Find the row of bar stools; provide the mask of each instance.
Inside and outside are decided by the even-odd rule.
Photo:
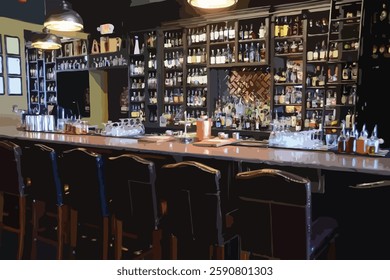
[[[32,236],[31,259],[36,259],[38,254],[37,249],[37,243],[42,242],[56,247],[56,259],[63,259],[63,248],[65,240],[69,238],[66,231],[68,224],[67,206],[63,202],[63,188],[59,174],[58,165],[58,156],[56,151],[52,148],[42,144],[36,144],[29,146],[23,146],[22,164],[23,176],[26,183],[29,197],[31,201],[32,215]]]
[[[48,241],[57,248],[57,258],[62,258],[63,244],[68,244],[72,253],[69,258],[109,259],[109,242],[114,243],[114,259],[160,259],[162,255],[161,249],[162,235],[170,240],[169,259],[224,259],[226,246],[236,245],[237,251],[242,249],[241,258],[257,258],[308,259],[317,258],[327,250],[329,244],[333,244],[337,233],[337,222],[327,216],[311,222],[310,181],[294,174],[275,169],[263,169],[241,172],[236,175],[238,200],[236,211],[232,213],[233,226],[229,229],[224,226],[221,204],[221,174],[219,170],[197,161],[187,161],[162,165],[160,172],[162,178],[171,178],[164,181],[167,208],[163,224],[159,215],[156,187],[156,168],[153,162],[131,153],[105,159],[99,154],[84,148],[77,148],[64,151],[58,156],[52,148],[39,144],[25,148],[23,160],[24,173],[32,201],[33,244],[31,257],[35,259],[37,241]],[[16,193],[19,198],[19,219],[22,223],[13,231],[19,234],[18,258],[22,258],[25,232],[25,205],[24,184],[21,178],[20,147],[4,140],[1,144],[2,160],[10,162],[8,172],[16,175],[9,189],[3,188],[3,193]],[[45,165],[45,172],[33,165],[37,156]],[[51,240],[45,235],[47,231],[56,232]],[[45,216],[54,218],[54,223],[46,222]],[[2,229],[9,229],[2,222]],[[110,217],[112,221],[110,231]]]
[[[5,247],[2,243],[2,231],[4,230],[9,232],[16,233],[18,237],[16,259],[22,259],[24,250],[24,243],[26,231],[26,199],[24,182],[21,171],[21,159],[22,151],[19,145],[7,140],[2,140],[0,143],[0,175],[1,179],[0,184],[0,250]]]

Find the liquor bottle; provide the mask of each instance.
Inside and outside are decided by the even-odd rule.
[[[379,21],[384,24],[388,24],[388,15],[389,15],[387,6],[385,2],[386,1],[383,1],[380,13],[379,14]]]
[[[244,62],[249,62],[249,53],[248,44],[245,44],[243,59]]]
[[[244,34],[244,39],[249,39],[249,30],[247,25],[245,25]]]
[[[350,68],[347,63],[346,63],[342,71],[342,79],[345,80],[349,80],[350,78]]]
[[[266,60],[266,50],[265,43],[263,43],[261,48],[260,51],[260,62],[265,62]]]
[[[210,41],[213,42],[214,42],[215,38],[214,37],[214,25],[211,25],[210,34]]]
[[[340,134],[337,141],[338,145],[338,152],[340,153],[344,153],[346,150],[346,138],[345,127],[345,123],[343,120],[342,124],[342,128],[340,132]]]
[[[367,143],[367,150],[368,154],[372,154],[370,155],[377,154],[379,151],[379,139],[377,133],[377,125],[375,125],[371,136],[368,140]]]
[[[321,60],[325,60],[326,58],[327,49],[325,44],[325,40],[322,41],[321,51],[320,49],[319,59]]]
[[[345,152],[348,153],[352,153],[356,152],[356,142],[355,133],[356,131],[355,124],[352,124],[352,129],[346,142],[346,147]]]
[[[334,43],[332,50],[332,58],[334,59],[338,59],[338,47],[337,43],[338,42]]]
[[[219,26],[215,25],[214,32],[214,41],[219,41],[219,32],[218,27]]]
[[[296,121],[295,130],[297,131],[301,131],[302,127],[302,120],[301,113],[299,110],[296,116]]]
[[[283,32],[282,36],[284,37],[287,36],[291,36],[291,31],[290,26],[288,21],[288,17],[286,16],[284,17],[283,28]]]
[[[229,32],[228,23],[226,22],[224,29],[224,34],[223,32],[224,40],[224,41],[228,41],[229,39]]]
[[[221,26],[219,30],[218,41],[224,41],[224,30],[222,26]]]
[[[324,86],[325,84],[325,79],[324,66],[322,66],[321,69],[320,75],[318,77],[318,85],[320,86]]]
[[[263,22],[261,22],[259,30],[259,38],[261,39],[265,38],[266,30],[265,26]]]
[[[256,39],[257,37],[256,33],[255,33],[253,28],[253,24],[251,22],[249,32],[249,39]]]
[[[361,154],[366,154],[367,152],[367,142],[368,134],[366,129],[366,125],[364,123],[363,125],[362,130],[360,134],[359,138],[356,139],[356,153]]]
[[[211,51],[210,62],[210,64],[216,64],[216,58],[215,53],[213,48]]]
[[[239,38],[241,40],[245,39],[244,38],[244,34],[243,25],[240,25]]]
[[[229,29],[229,33],[228,38],[230,40],[234,40],[235,38],[235,31],[233,25],[230,25]]]
[[[280,31],[279,19],[277,16],[275,19],[274,34],[275,37],[279,37],[281,36]]]
[[[320,53],[319,48],[317,43],[315,46],[315,48],[313,54],[313,60],[318,60],[320,56]]]
[[[249,49],[249,62],[252,63],[255,61],[255,49],[254,44],[252,41]]]
[[[296,16],[294,19],[292,30],[292,35],[295,36],[299,35],[299,16]]]

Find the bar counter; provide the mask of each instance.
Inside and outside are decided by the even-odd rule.
[[[361,173],[386,176],[390,176],[390,158],[385,157],[339,154],[329,151],[320,151],[274,148],[232,146],[214,147],[199,147],[192,144],[184,144],[177,141],[159,142],[161,143],[140,142],[136,139],[113,137],[86,135],[76,135],[55,133],[37,132],[19,131],[13,126],[0,126],[0,138],[16,139],[27,141],[33,141],[89,147],[136,152],[143,152],[161,154],[176,156],[190,156],[204,158],[212,158],[233,161],[243,161],[253,163],[262,163],[280,166],[292,166],[300,168],[310,168],[324,170]]]

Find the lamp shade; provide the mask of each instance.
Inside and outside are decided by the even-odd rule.
[[[71,9],[70,4],[66,1],[62,1],[60,9],[54,11],[47,15],[44,23],[44,27],[50,30],[55,31],[62,31],[67,32],[78,31],[82,31],[84,27],[83,25],[83,21],[81,17],[78,13]]]
[[[35,48],[46,50],[55,50],[61,48],[61,42],[59,38],[54,34],[46,33],[44,33],[39,36],[38,36],[32,41],[31,45],[34,49]]]
[[[215,9],[228,8],[228,7],[232,6],[238,2],[238,0],[193,0],[187,0],[188,3],[193,6],[197,8],[206,9]]]

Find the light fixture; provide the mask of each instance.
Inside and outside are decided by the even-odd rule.
[[[188,3],[192,6],[197,8],[206,9],[216,9],[227,8],[232,6],[238,2],[238,0],[187,0]]]
[[[44,29],[42,34],[37,34],[35,38],[32,41],[31,46],[34,48],[46,50],[55,50],[61,48],[61,41],[57,35],[49,33]]]
[[[66,32],[77,31],[82,31],[84,27],[83,26],[83,21],[80,15],[71,8],[71,4],[63,0],[60,5],[60,9],[54,11],[47,15],[44,23],[44,27],[50,30],[55,31],[62,31]]]

